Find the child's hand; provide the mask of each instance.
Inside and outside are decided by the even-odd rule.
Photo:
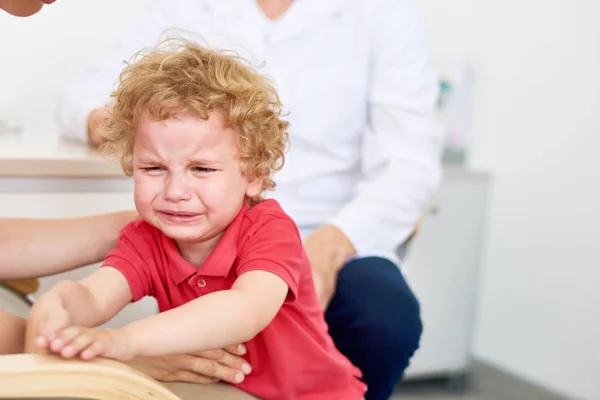
[[[49,352],[57,354],[65,358],[71,358],[79,356],[82,360],[90,360],[97,357],[105,357],[124,362],[132,359],[137,355],[131,342],[123,329],[109,329],[89,328],[74,326],[62,330],[49,340],[47,344]]]
[[[35,304],[27,320],[27,329],[25,351],[31,353],[43,353],[48,352],[48,341],[52,339],[59,331],[69,326],[70,322],[70,317],[68,312],[63,307],[39,303],[41,304]]]

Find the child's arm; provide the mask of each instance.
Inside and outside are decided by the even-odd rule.
[[[26,351],[39,351],[38,345],[43,350],[52,350],[48,348],[57,332],[69,326],[97,326],[111,319],[132,300],[132,294],[127,281],[121,273],[113,268],[102,268],[80,282],[64,281],[57,284],[49,291],[41,296],[35,303],[28,318]]]
[[[122,361],[127,361],[140,356],[157,356],[189,353],[226,347],[233,344],[243,343],[251,339],[269,324],[276,315],[288,295],[288,285],[276,275],[266,271],[251,271],[240,275],[232,289],[215,292],[201,297],[177,308],[133,322],[120,329],[89,329],[74,327],[63,330],[58,339],[72,343],[68,352],[68,358],[79,354],[82,359],[90,359],[101,356]],[[58,349],[63,354],[64,349]]]
[[[273,273],[262,271],[251,271],[241,275],[230,290],[219,291],[203,296],[175,309],[128,324],[123,329],[124,334],[131,339],[137,356],[156,356],[201,351],[226,347],[230,345],[249,341],[266,327],[278,313],[288,294],[289,288],[285,281]]]

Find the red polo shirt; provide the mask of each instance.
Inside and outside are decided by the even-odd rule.
[[[333,399],[358,400],[363,398],[366,388],[359,378],[361,373],[336,348],[331,338],[314,289],[309,261],[304,251],[298,230],[294,222],[283,211],[275,200],[266,200],[250,208],[245,205],[229,226],[204,264],[199,269],[182,258],[174,241],[145,221],[137,221],[129,224],[122,230],[116,248],[108,254],[103,265],[113,267],[121,271],[128,281],[135,301],[145,296],[156,297],[160,311],[172,309],[211,292],[230,289],[241,274],[254,270],[264,270],[277,275],[289,285],[289,295],[276,317],[264,330],[246,344],[248,352],[245,357],[254,370],[237,387],[264,400],[329,400]]]

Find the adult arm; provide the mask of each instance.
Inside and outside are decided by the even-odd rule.
[[[369,120],[363,143],[362,180],[359,184],[356,196],[330,222],[340,228],[351,241],[359,255],[373,249],[389,252],[408,238],[441,181],[441,153],[443,146],[443,135],[436,111],[438,92],[438,80],[431,62],[420,17],[415,0],[381,0],[375,12],[375,26],[372,80],[368,94]]]
[[[0,219],[0,279],[16,279],[35,278],[62,272],[101,261],[106,254],[115,244],[120,230],[128,223],[138,218],[137,213],[130,211],[126,211],[86,217],[62,219],[40,219],[8,218]]]
[[[348,259],[356,255],[390,254],[409,237],[440,182],[443,135],[436,113],[438,82],[431,63],[415,2],[411,0],[382,0],[371,3],[374,31],[373,41],[372,78],[367,99],[369,117],[363,140],[362,181],[358,184],[355,197],[340,210],[332,219],[309,235],[304,242],[312,265],[317,293],[322,306],[326,307],[333,296],[338,272]]]

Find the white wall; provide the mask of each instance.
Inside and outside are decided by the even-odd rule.
[[[451,1],[421,0],[432,47],[437,54],[467,54],[474,60],[477,75],[474,96],[470,164],[493,172],[494,182],[478,309],[474,355],[479,358],[561,393],[580,399],[600,399],[600,154],[600,25],[597,20],[600,13],[600,2],[596,0],[506,0],[502,1],[458,0]]]
[[[29,18],[17,18],[0,11],[0,119],[10,116],[14,119],[24,120],[30,125],[41,127],[49,125],[48,131],[54,130],[54,105],[64,84],[96,56],[113,44],[149,0],[59,0],[54,4],[46,7],[39,13]]]

